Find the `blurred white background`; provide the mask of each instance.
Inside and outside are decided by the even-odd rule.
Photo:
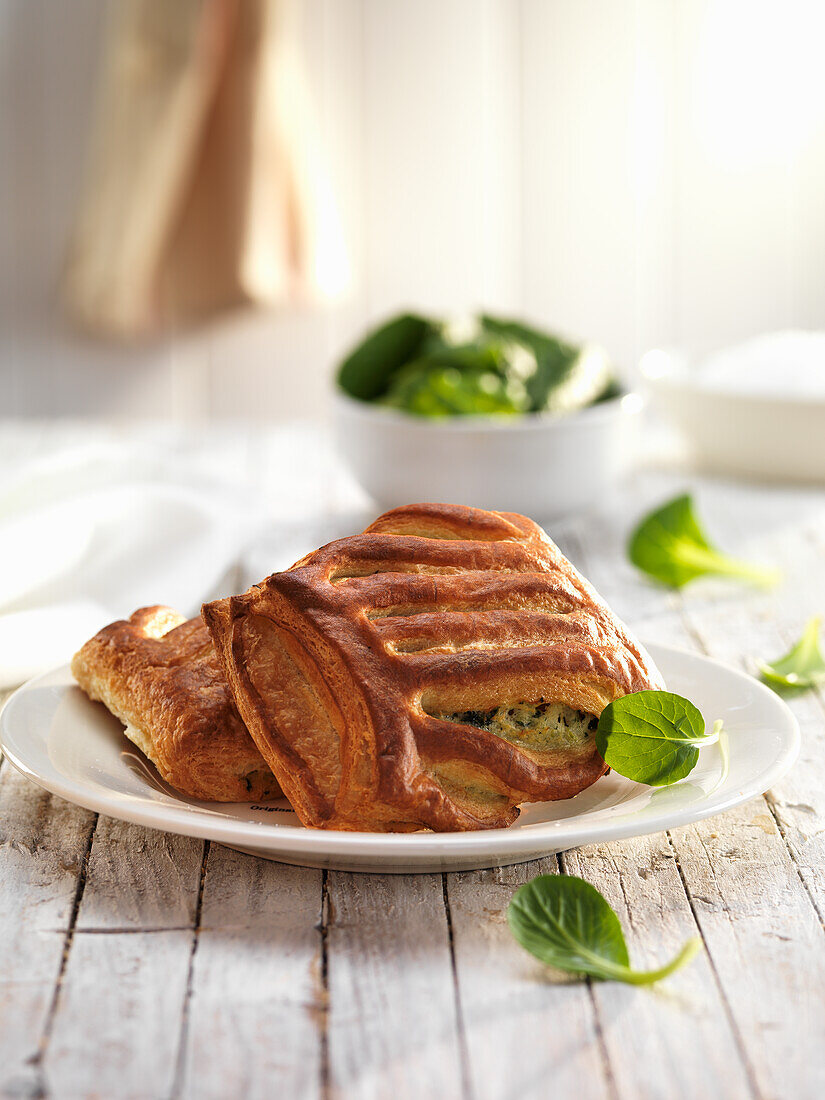
[[[478,307],[520,313],[563,332],[604,342],[620,364],[630,366],[651,346],[673,343],[706,350],[771,329],[825,326],[825,3],[813,0],[284,0],[283,17],[302,63],[347,256],[331,255],[349,271],[349,289],[335,302],[272,314],[242,313],[198,331],[128,347],[80,337],[59,317],[57,287],[81,183],[106,0],[0,0],[0,408],[3,416],[161,416],[196,421],[238,416],[272,420],[324,414],[331,364],[367,323],[404,305],[445,312]]]

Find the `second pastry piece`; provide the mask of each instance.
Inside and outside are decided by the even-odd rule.
[[[72,660],[72,671],[81,688],[93,700],[101,701],[124,725],[127,737],[150,759],[166,782],[188,796],[207,801],[262,801],[281,797],[278,784],[243,724],[233,702],[207,630],[201,619],[189,620],[166,606],[153,606],[138,610],[127,620],[116,621],[103,628],[81,648]]]
[[[662,683],[649,657],[539,527],[524,517],[445,505],[416,505],[387,512],[362,534],[331,543],[242,595],[206,605],[203,610],[241,716],[303,823],[315,827],[372,830],[455,830],[500,827],[514,822],[520,803],[567,798],[586,788],[606,770],[593,736],[598,715],[612,698]]]

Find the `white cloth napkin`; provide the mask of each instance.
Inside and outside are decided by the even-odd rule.
[[[74,651],[101,626],[147,604],[166,603],[189,615],[196,614],[202,599],[209,598],[262,523],[248,486],[226,483],[193,463],[175,461],[161,451],[147,460],[147,447],[95,442],[5,468],[0,504],[0,686],[9,687],[69,659]]]

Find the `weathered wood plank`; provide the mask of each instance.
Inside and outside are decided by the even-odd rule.
[[[754,672],[756,660],[779,657],[799,636],[810,615],[825,613],[825,504],[815,509],[810,490],[785,494],[772,490],[770,512],[771,520],[753,547],[754,554],[781,567],[784,581],[769,593],[748,595],[723,615],[710,599],[700,597],[686,604],[686,612],[704,647],[720,658]],[[795,768],[769,792],[768,802],[821,919],[825,920],[825,698],[822,693],[809,692],[786,698],[799,721],[802,734],[801,758]],[[744,517],[738,509],[722,509],[715,522],[729,531],[732,538],[743,539]]]
[[[44,1077],[51,1092],[58,1096],[154,1097],[168,1094],[175,1079],[180,1033],[191,960],[203,843],[101,818],[92,846],[84,889],[43,1062]]]
[[[768,1094],[782,1096],[817,1096],[825,1082],[825,1067],[819,1054],[825,1042],[825,937],[815,891],[821,895],[821,869],[805,854],[806,844],[788,820],[782,836],[765,800],[759,800],[710,822],[674,832],[673,839],[688,890],[697,901],[697,915],[761,1088]],[[744,593],[720,606],[708,586],[698,587],[684,598],[684,618],[709,654],[747,668],[754,653],[781,653],[785,640],[780,624],[798,603],[801,592],[823,593],[822,556],[801,563],[798,559],[805,540],[795,541],[789,552],[785,540],[766,538],[768,505],[776,489],[748,499],[724,486],[715,486],[705,494],[705,506],[718,533],[732,552],[771,559],[786,567],[784,585],[768,593]],[[822,728],[811,720],[810,703],[797,700],[793,706],[807,709],[808,723],[805,768],[820,790],[825,783]],[[784,790],[799,792],[798,781],[789,776],[776,787],[780,800],[813,806],[801,792],[783,799]],[[794,514],[805,498],[785,499],[782,526],[795,526]]]
[[[761,1093],[779,1096],[814,1095],[821,1086],[821,1050],[825,1029],[821,990],[825,984],[825,936],[790,850],[779,833],[765,799],[758,799],[726,815],[671,833],[681,872],[752,1078]],[[770,652],[782,651],[776,623],[777,608],[814,575],[821,575],[822,566],[809,561],[808,573],[794,570],[784,592],[761,593],[718,581],[696,582],[680,599],[685,630],[709,654],[742,666],[755,646],[774,644]],[[771,560],[762,536],[769,525],[771,492],[742,491],[740,486],[700,482],[699,504],[717,541],[733,554]],[[786,501],[783,523],[790,518]]]
[[[461,1042],[441,875],[365,875],[329,872],[327,925],[329,1010],[328,1020],[329,1094],[349,1100],[418,1100],[422,1097],[459,1097],[463,1095]]]
[[[617,1095],[628,1100],[641,1096],[662,1100],[680,1097],[689,1100],[699,1096],[724,1100],[753,1095],[748,1070],[708,955],[703,953],[685,968],[655,987],[638,988],[612,983],[593,983],[592,988]],[[601,891],[622,921],[633,967],[651,969],[672,958],[688,938],[697,934],[697,928],[668,836],[664,833],[565,853],[563,857],[565,872],[583,877]]]
[[[787,699],[799,722],[802,735],[800,758],[793,770],[774,786],[767,796],[767,810],[775,816],[800,875],[821,919],[825,916],[825,716],[821,699],[814,692]],[[789,628],[782,626],[788,620],[785,612],[767,615],[758,602],[729,608],[686,604],[686,617],[706,652],[744,670],[752,670],[754,657],[778,657],[795,639]],[[795,629],[797,637],[802,624],[797,622]]]
[[[183,1095],[201,1100],[235,1097],[254,1098],[286,1097],[307,1100],[321,1096],[324,1022],[326,1015],[321,936],[322,872],[269,862],[212,844],[207,864],[199,934],[194,960],[181,1078]]]
[[[825,987],[825,941],[821,926],[773,819],[760,799],[712,820],[672,831],[673,845],[700,927],[761,1094],[778,1097],[820,1096],[825,1080],[825,1066],[821,1058],[825,1034],[822,991]]]
[[[203,842],[196,839],[139,827],[108,817],[100,817],[90,856],[85,890],[76,925],[76,934],[97,931],[141,931],[168,930],[194,927],[203,849]]]
[[[170,1095],[175,1075],[180,1020],[185,999],[193,933],[174,932],[84,933],[74,937],[59,999],[58,1010],[43,1067],[47,1095],[58,1097],[108,1097],[120,1100],[152,1100]]]
[[[56,983],[60,974],[67,933],[73,916],[78,883],[95,818],[93,814],[47,794],[4,763],[0,772],[0,942],[0,1090],[3,1095],[34,1096],[43,1085],[39,1066],[42,1038],[49,1021]]]
[[[767,801],[787,844],[800,875],[808,890],[821,921],[825,924],[825,779],[821,763],[825,757],[825,702],[821,695],[812,693],[793,701],[793,709],[800,724],[802,743],[800,758],[792,772],[768,792]]]
[[[764,798],[713,820],[673,831],[672,840],[682,876],[703,935],[749,1076],[760,1093],[779,1096],[813,1095],[819,1087],[819,1057],[825,1025],[821,991],[825,977],[825,938],[804,882],[804,870],[816,877],[815,859],[806,867],[792,829],[783,843]],[[811,577],[822,577],[822,560],[786,562],[786,587],[766,594],[720,581],[699,581],[677,598],[685,635],[712,656],[746,667],[753,650],[777,654],[783,647],[777,626],[784,606],[794,607],[801,587],[810,589]],[[702,481],[698,493],[700,509],[719,544],[735,555],[782,561],[784,549],[799,558],[800,539],[779,540],[771,547],[764,542],[775,513],[787,533],[796,509],[809,507],[809,498],[791,501],[774,490],[755,491]],[[589,575],[615,604],[620,593],[610,591],[610,574],[618,575],[617,555],[626,534],[601,519],[606,555],[597,554]],[[804,811],[809,826],[817,814],[812,792],[798,792],[791,801],[814,809]],[[659,501],[677,490],[655,479]],[[635,922],[648,918],[649,906],[632,907]],[[824,776],[821,751],[814,771],[822,790]],[[665,636],[674,621],[660,617],[657,624],[665,627]],[[614,1053],[611,1059],[618,1076],[621,1062]],[[625,874],[620,881],[626,887],[633,877]]]
[[[600,1042],[592,998],[586,984],[553,976],[515,942],[506,923],[506,909],[516,888],[540,873],[557,873],[558,865],[555,856],[512,867],[447,875],[447,883],[461,1016],[466,1036],[471,1095],[479,1100],[519,1097],[530,1100],[551,1094],[589,1100],[614,1095]]]

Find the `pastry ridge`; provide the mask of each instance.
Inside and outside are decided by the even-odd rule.
[[[282,797],[278,783],[242,722],[230,694],[208,632],[201,618],[189,620],[170,608],[158,605],[137,610],[128,620],[119,620],[103,628],[75,654],[70,668],[79,685],[90,698],[102,702],[125,726],[126,734],[154,764],[163,779],[178,790],[197,799],[209,801],[262,801]]]
[[[323,828],[403,831],[424,828],[442,831],[502,827],[514,822],[520,803],[571,797],[607,771],[591,736],[579,747],[536,752],[452,716],[527,703],[554,702],[595,717],[616,696],[664,685],[650,657],[538,525],[523,516],[443,504],[415,504],[387,511],[361,534],[331,542],[241,595],[208,603],[202,609],[240,714],[304,825]]]

